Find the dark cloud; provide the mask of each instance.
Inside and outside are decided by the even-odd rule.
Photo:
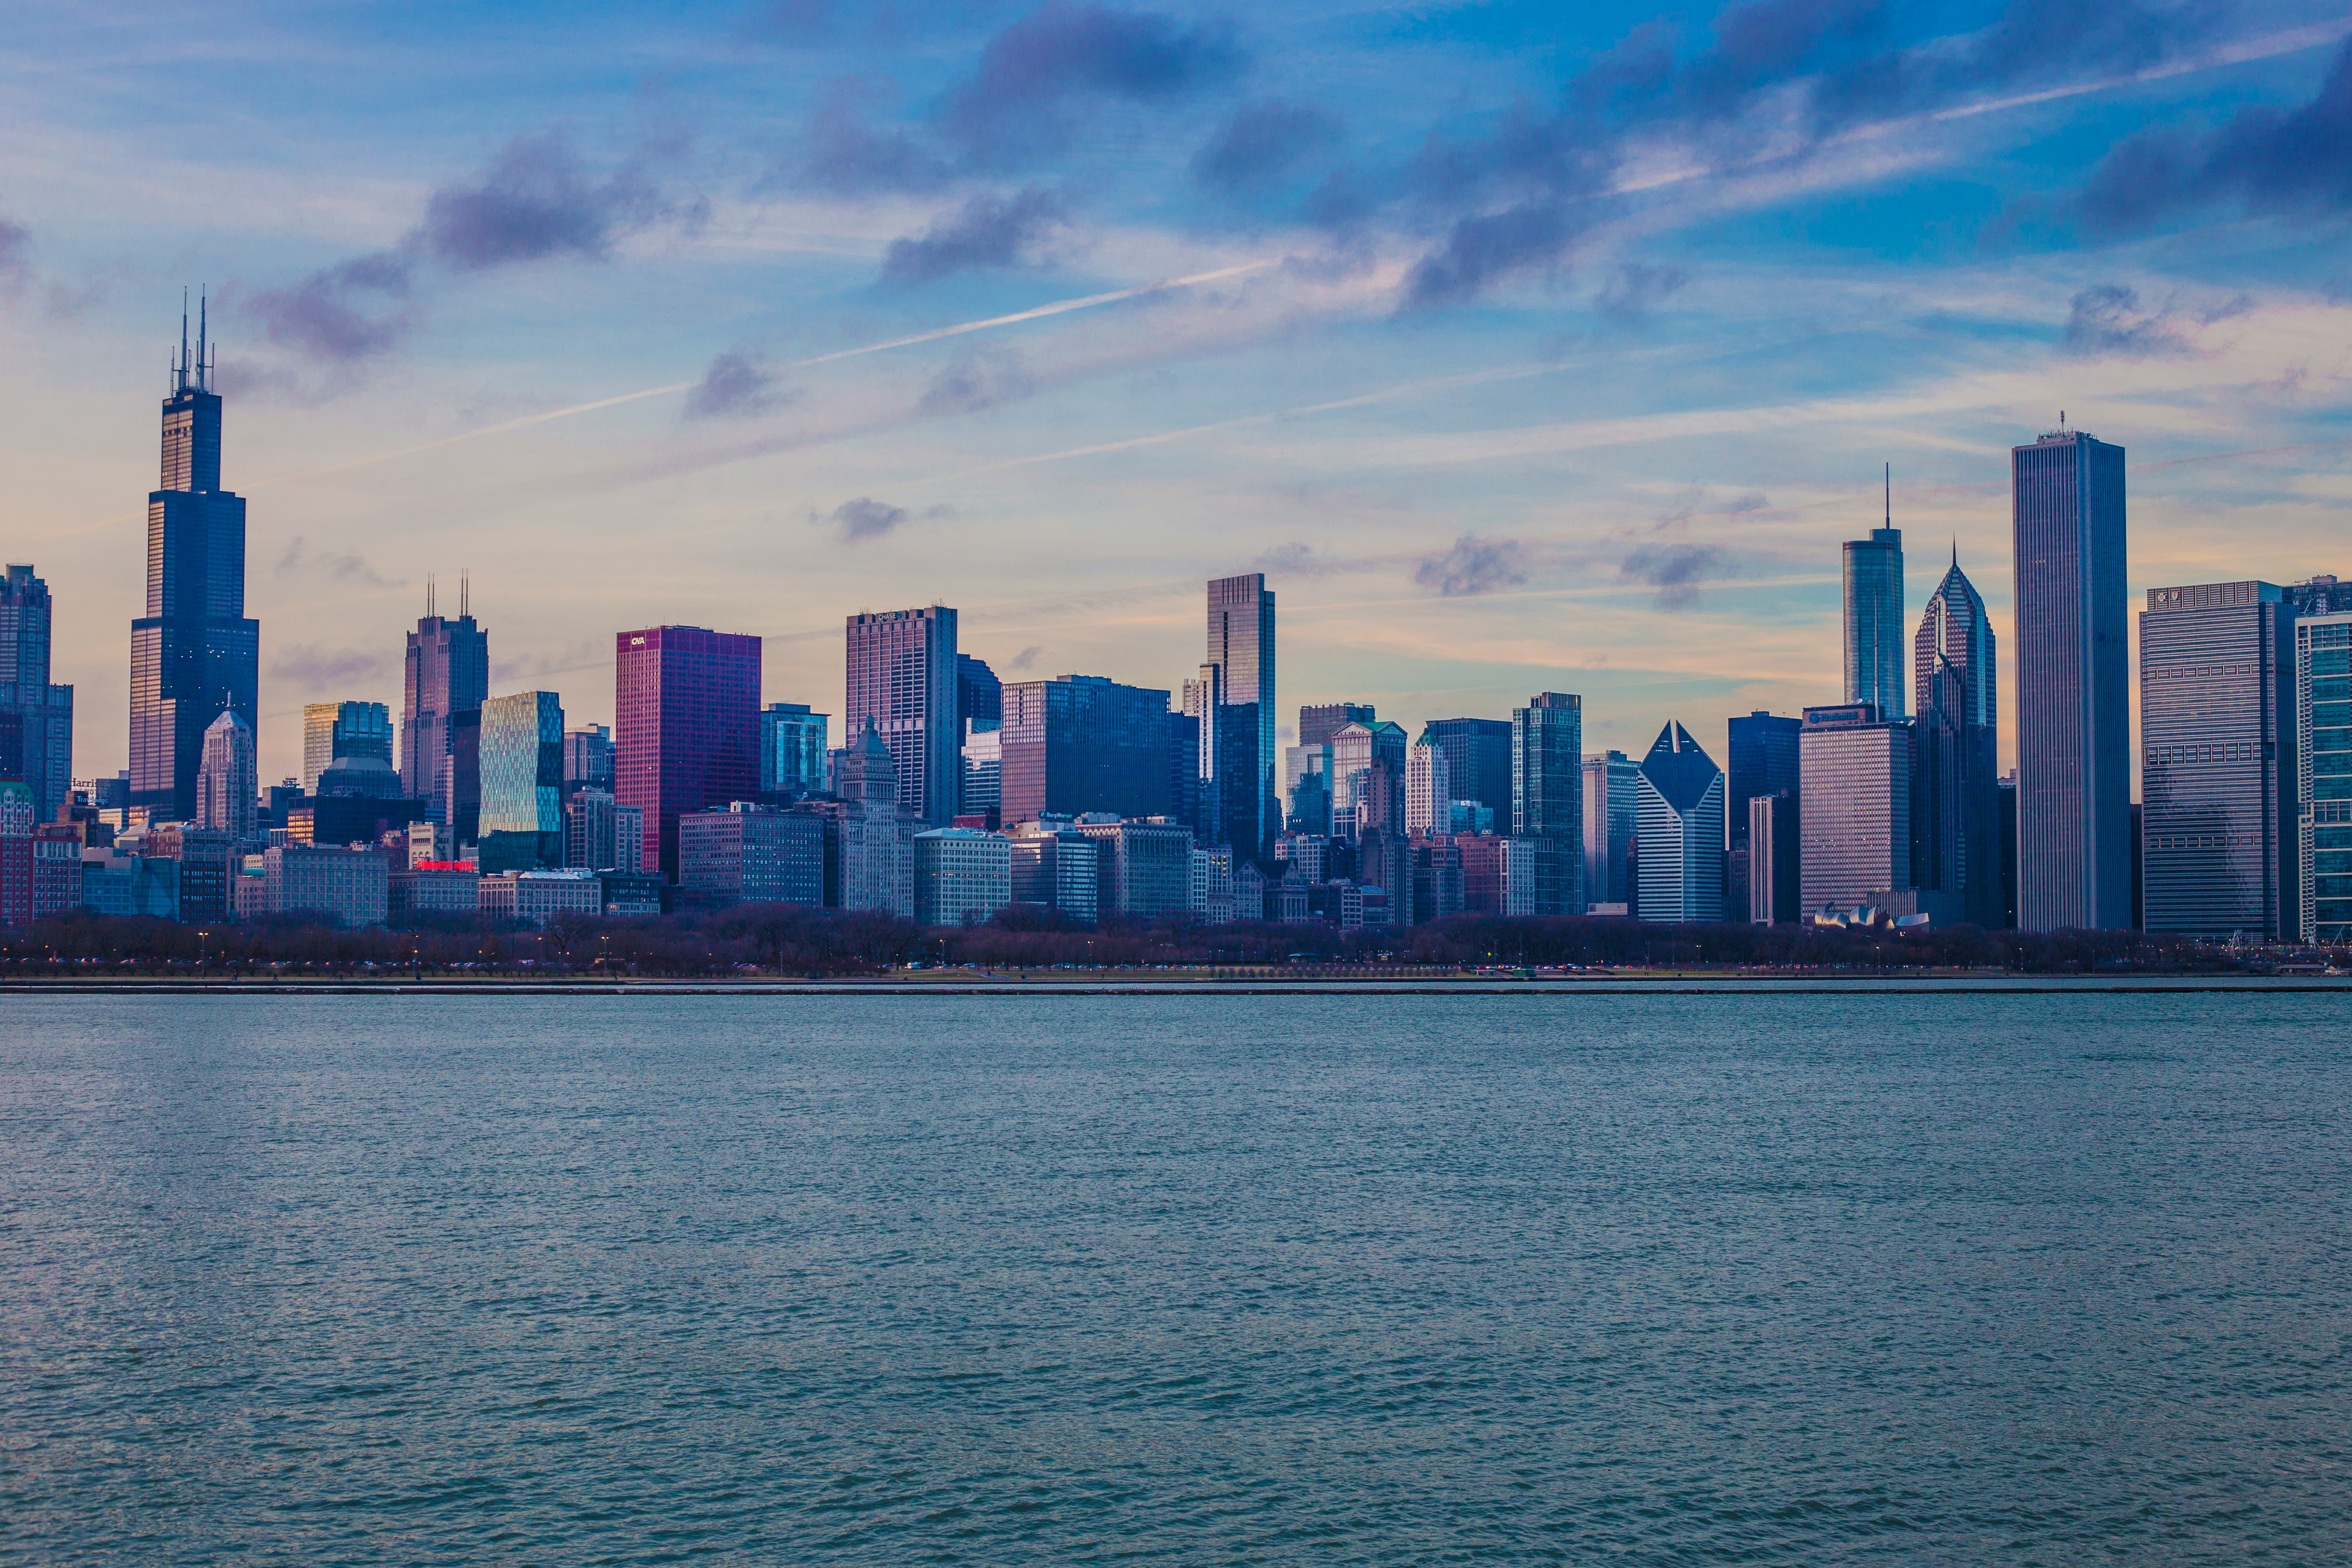
[[[811,521],[833,525],[840,541],[849,542],[885,536],[919,515],[908,510],[866,497],[859,497],[838,505],[830,514],[811,513]],[[937,521],[955,516],[954,508],[936,504],[919,514],[923,521]]]
[[[935,189],[946,181],[950,172],[944,161],[905,131],[876,131],[868,121],[869,110],[888,96],[885,90],[861,80],[847,78],[825,84],[803,128],[797,154],[770,182],[840,195]]]
[[[1320,110],[1272,100],[1244,105],[1192,159],[1192,173],[1203,184],[1231,192],[1259,188],[1291,175],[1306,158],[1339,142],[1339,121]]]
[[[1515,541],[1484,541],[1474,533],[1465,533],[1445,552],[1426,557],[1416,565],[1412,578],[1417,584],[1447,596],[1480,595],[1522,584],[1528,578],[1524,548]]]
[[[683,414],[690,420],[769,412],[793,400],[795,393],[778,384],[773,374],[748,355],[730,352],[715,356],[700,380],[688,394]]]
[[[388,677],[393,673],[391,658],[380,651],[352,648],[336,649],[319,645],[290,645],[280,650],[272,662],[269,672],[273,679],[290,681],[311,692],[348,681]]]
[[[1417,262],[1405,282],[1406,307],[1422,308],[1452,303],[1478,295],[1497,281],[1531,271],[1551,273],[1565,265],[1573,242],[1593,220],[1557,203],[1519,206],[1456,221],[1443,248]]]
[[[1023,648],[1007,662],[1007,668],[1012,670],[1024,671],[1033,668],[1045,650],[1041,645],[1032,645]]]
[[[964,351],[936,373],[918,403],[918,413],[933,416],[971,414],[1027,397],[1034,392],[1036,384],[1018,353],[1007,349],[990,347]]]
[[[2079,208],[2091,227],[2111,233],[2145,228],[2182,215],[2215,206],[2235,207],[2258,216],[2338,219],[2352,212],[2352,39],[2346,40],[2314,99],[2289,110],[2266,106],[2245,109],[2219,130],[2201,135],[2168,129],[2147,132],[2118,144],[2105,159],[2080,196]]]
[[[1630,552],[1620,564],[1621,580],[1643,582],[1658,589],[1657,608],[1669,611],[1694,607],[1698,602],[1702,582],[1717,563],[1718,552],[1709,545],[1684,543],[1662,546],[1645,546]]]
[[[661,218],[673,210],[640,172],[625,167],[604,182],[593,180],[562,133],[518,137],[503,148],[477,183],[446,184],[433,192],[415,238],[435,258],[457,270],[476,270],[567,255],[590,259],[605,258],[616,238]]]
[[[895,239],[887,249],[881,274],[882,282],[905,286],[921,283],[967,269],[1014,268],[1029,264],[1034,246],[1067,222],[1061,201],[1051,193],[1033,185],[1011,195],[984,194],[972,197],[956,213],[934,222],[920,237]]]
[[[992,37],[972,78],[950,95],[946,127],[973,158],[987,163],[1048,150],[1066,142],[1071,132],[1062,111],[1075,100],[1092,98],[1150,104],[1172,101],[1234,79],[1246,61],[1228,26],[1212,20],[1186,29],[1174,17],[1156,12],[1115,10],[1099,5],[1076,5],[1055,0]]]
[[[281,575],[303,574],[322,576],[336,582],[353,582],[379,587],[401,585],[396,582],[384,576],[357,553],[314,551],[308,546],[304,536],[296,535],[276,563],[275,572]]]
[[[2167,311],[2142,310],[2137,293],[2128,287],[2109,284],[2086,288],[2074,295],[2063,340],[2068,352],[2082,355],[2116,355],[2138,358],[2179,355],[2191,352],[2189,343],[2170,325]]]
[[[29,259],[32,237],[30,229],[26,226],[0,216],[0,287],[19,285],[31,275]]]
[[[1621,325],[1638,325],[1646,321],[1652,311],[1689,282],[1689,273],[1679,268],[1633,263],[1616,267],[1594,299],[1593,309],[1601,315]]]
[[[316,272],[286,288],[257,293],[238,305],[239,313],[257,322],[266,340],[319,363],[349,364],[370,360],[397,346],[413,330],[415,316],[409,301],[414,269],[409,258],[396,252],[383,251],[356,258]]]

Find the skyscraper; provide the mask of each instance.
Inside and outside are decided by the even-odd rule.
[[[1678,723],[1668,722],[1641,764],[1638,779],[1639,918],[1651,923],[1714,921],[1722,919],[1725,780],[1718,767]]]
[[[1282,818],[1275,732],[1276,676],[1275,595],[1265,588],[1263,574],[1250,574],[1207,583],[1206,664],[1217,669],[1216,704],[1226,710],[1211,734],[1204,731],[1203,775],[1216,794],[1219,841],[1233,846],[1237,858],[1271,866],[1273,843]]]
[[[2129,923],[2131,858],[2125,449],[2065,428],[2012,450],[2018,763],[2019,925],[2025,930],[2121,929]]]
[[[824,786],[825,758],[829,746],[829,715],[813,711],[808,704],[776,702],[768,704],[760,716],[760,788],[764,795],[782,795],[822,790]]]
[[[1407,739],[1402,727],[1390,721],[1356,721],[1341,728],[1331,739],[1331,830],[1334,837],[1354,839],[1360,830],[1360,805],[1365,795],[1369,769],[1385,765],[1401,780],[1407,762]]]
[[[2293,941],[2299,928],[2295,614],[2275,584],[2246,581],[2150,589],[2140,619],[2140,741],[2142,755],[2144,930],[2224,938],[2235,933],[2269,942]]]
[[[220,489],[222,399],[208,386],[211,367],[205,333],[200,325],[195,353],[188,353],[184,314],[183,340],[171,395],[163,405],[161,483],[149,497],[145,614],[132,623],[130,702],[131,806],[156,821],[184,821],[193,816],[205,731],[222,711],[233,711],[250,727],[257,720],[258,626],[244,616],[246,510],[243,499]]]
[[[469,584],[461,581],[459,616],[446,619],[436,613],[433,586],[427,584],[425,614],[407,637],[404,662],[401,773],[404,794],[431,803],[435,820],[464,837],[477,806],[473,752],[464,750],[472,736],[473,719],[488,695],[488,662],[486,633],[469,614]]]
[[[1165,689],[1135,688],[1102,678],[1073,675],[1048,680],[1018,681],[1003,686],[999,742],[1001,821],[1013,824],[1049,816],[1108,812],[1129,817],[1160,816],[1170,813],[1169,693]]]
[[[541,835],[550,838],[541,863],[561,864],[564,749],[563,713],[558,693],[530,691],[488,700],[482,704],[478,758],[480,773],[479,832]]]
[[[955,609],[936,605],[925,608],[850,616],[846,620],[845,739],[857,745],[868,717],[893,758],[899,802],[929,826],[947,826],[957,813],[961,797],[962,733],[959,712],[960,674]]]
[[[360,700],[307,704],[304,709],[304,744],[302,786],[305,794],[314,793],[320,773],[337,758],[349,755],[373,756],[390,765],[394,763],[392,725],[388,709],[383,704]]]
[[[1759,796],[1787,796],[1786,813],[1793,814],[1800,789],[1800,719],[1758,710],[1729,720],[1727,777],[1727,917],[1749,919],[1756,860],[1750,846],[1750,801]],[[1784,911],[1769,919],[1796,921],[1801,896],[1798,853],[1770,856],[1770,869],[1777,881],[1762,908]]]
[[[224,710],[207,729],[199,762],[196,825],[202,828],[224,830],[237,841],[254,838],[258,787],[254,731],[231,710]]]
[[[567,793],[581,789],[599,789],[609,795],[613,784],[614,747],[608,725],[580,725],[567,731],[564,739],[563,784]]]
[[[1584,757],[1583,826],[1584,892],[1586,910],[1601,904],[1622,905],[1631,913],[1639,900],[1633,882],[1634,844],[1637,831],[1639,765],[1621,752],[1612,750]]]
[[[1423,837],[1451,832],[1451,781],[1448,756],[1433,727],[1425,726],[1423,733],[1410,750],[1405,777],[1406,788],[1405,830],[1409,837]]]
[[[1918,889],[1958,896],[1961,919],[1986,929],[2000,928],[2005,920],[2000,888],[1995,637],[1981,598],[1958,566],[1954,559],[1926,606],[1914,640],[1915,742],[1911,877]]]
[[[2295,626],[2296,752],[2300,815],[2297,827],[2300,900],[2299,940],[2339,944],[2352,939],[2352,615],[2341,611],[2303,617]]]
[[[1871,704],[1808,707],[1801,737],[1802,788],[1800,800],[1802,902],[1809,915],[1832,905],[1848,907],[1862,903],[1872,894],[1907,890],[1914,886],[1910,864],[1913,732],[1907,721],[1882,718]]]
[[[53,823],[71,791],[74,687],[49,683],[52,605],[47,585],[30,565],[10,564],[0,577],[0,777],[25,782],[38,824]]]
[[[1328,746],[1340,729],[1350,723],[1370,724],[1378,719],[1374,704],[1343,703],[1303,705],[1299,711],[1298,743],[1302,746]]]
[[[1885,525],[1873,531],[1867,540],[1847,542],[1843,547],[1843,640],[1845,703],[1870,702],[1887,719],[1904,717],[1904,566],[1901,531],[1891,525],[1891,468],[1889,470]]]
[[[1511,763],[1511,836],[1533,842],[1534,913],[1541,916],[1579,915],[1585,911],[1583,771],[1580,695],[1545,691],[1513,712]]]
[[[1511,808],[1511,742],[1513,727],[1508,721],[1466,718],[1428,721],[1423,735],[1433,737],[1447,757],[1451,799],[1474,801],[1491,809],[1498,825],[1508,821]]]
[[[614,798],[642,813],[646,868],[677,880],[677,815],[752,797],[759,784],[758,727],[761,647],[758,636],[719,633],[699,627],[667,626],[616,634]]]

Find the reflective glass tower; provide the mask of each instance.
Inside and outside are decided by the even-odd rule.
[[[489,700],[482,704],[478,745],[480,832],[559,834],[563,830],[564,731],[560,695],[534,690]]]
[[[1728,720],[1726,912],[1728,919],[1750,918],[1753,908],[1766,910],[1768,921],[1794,921],[1801,917],[1800,857],[1794,827],[1800,788],[1800,719],[1759,710]],[[1780,798],[1783,803],[1769,821],[1782,838],[1778,855],[1767,845],[1761,854],[1751,843],[1751,801],[1760,796]],[[1755,889],[1759,863],[1772,884],[1759,895]]]
[[[1726,782],[1720,770],[1681,725],[1669,721],[1645,757],[1638,772],[1638,917],[1647,922],[1713,921],[1722,918]]]
[[[758,790],[761,640],[758,636],[719,633],[698,627],[669,626],[616,634],[614,794],[618,804],[641,812],[645,867],[674,883],[678,879],[677,816],[751,798]]]
[[[149,498],[145,614],[132,623],[130,705],[130,805],[156,821],[187,821],[194,816],[205,732],[223,711],[234,712],[249,727],[257,721],[258,627],[244,615],[246,511],[244,499],[221,489],[222,404],[208,384],[212,365],[202,318],[193,355],[188,346],[184,314],[183,342],[163,411],[160,486]]]
[[[2300,809],[2298,829],[2301,940],[2339,944],[2352,939],[2352,614],[2337,612],[2302,618],[2295,626],[2296,744]]]
[[[1580,696],[1549,691],[1533,697],[1528,706],[1513,710],[1510,836],[1533,842],[1534,915],[1580,915],[1585,911],[1583,766]]]
[[[1203,727],[1202,763],[1204,785],[1214,792],[1219,842],[1232,845],[1238,858],[1271,866],[1273,842],[1283,821],[1276,744],[1276,599],[1260,573],[1209,581],[1206,586],[1206,667],[1215,668],[1213,706],[1223,710]]]
[[[488,665],[486,633],[469,614],[469,586],[461,578],[459,616],[447,619],[436,614],[433,587],[427,583],[426,613],[406,638],[401,768],[403,793],[431,803],[435,819],[464,840],[473,837],[478,795],[475,751],[478,711],[488,694]]]
[[[900,803],[928,825],[944,827],[958,814],[962,775],[957,611],[937,605],[926,608],[850,616],[846,620],[845,730],[854,742],[869,717],[892,756]]]
[[[1100,677],[1064,676],[1054,679],[1013,682],[1001,687],[1001,727],[998,731],[1000,814],[1005,823],[1031,822],[1042,816],[1105,812],[1137,817],[1169,814],[1171,784],[1169,691],[1133,688]]]
[[[1867,540],[1847,542],[1843,547],[1843,649],[1845,703],[1873,703],[1885,718],[1900,718],[1905,714],[1904,613],[1904,565],[1901,531],[1891,525],[1891,469],[1885,525],[1872,531]]]
[[[1956,549],[1952,563],[1928,601],[1914,639],[1913,671],[1916,712],[1911,868],[1916,887],[1958,896],[1961,919],[1989,930],[2005,923],[2000,857],[1995,640],[1982,599],[1958,565]]]
[[[2063,427],[2012,451],[2018,770],[2018,925],[2025,930],[2126,929],[2131,918],[2131,850],[2125,449]]]
[[[47,585],[29,564],[8,564],[0,579],[0,778],[18,780],[27,784],[37,823],[54,822],[70,790],[74,688],[50,684],[51,601]]]

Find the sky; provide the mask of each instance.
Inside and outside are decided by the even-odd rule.
[[[571,723],[611,721],[614,632],[674,622],[762,636],[765,697],[840,710],[844,615],[935,603],[959,608],[962,647],[1013,679],[1082,672],[1176,691],[1202,657],[1204,578],[1261,569],[1278,597],[1279,702],[1372,701],[1388,719],[1501,716],[1543,689],[1581,694],[1587,748],[1642,752],[1670,719],[1721,759],[1728,716],[1841,700],[1839,543],[1880,524],[1887,465],[1913,619],[1954,555],[1988,602],[2000,643],[2004,748],[2011,694],[2007,449],[2065,421],[2128,449],[2131,587],[2352,571],[2352,5],[2088,0],[2000,5],[1786,0],[1715,6],[1034,4],[224,5],[7,7],[0,101],[0,437],[11,475],[0,553],[36,564],[57,602],[54,679],[77,686],[77,774],[125,766],[129,624],[143,603],[143,512],[184,288],[207,294],[226,407],[224,483],[248,498],[247,613],[260,620],[263,776],[297,773],[305,702],[400,700],[403,640],[434,581],[445,613],[463,575],[491,644],[494,691],[559,690]]]

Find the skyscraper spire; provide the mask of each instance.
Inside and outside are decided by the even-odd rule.
[[[1885,527],[1891,528],[1891,460],[1885,464],[1884,482],[1885,486]]]

